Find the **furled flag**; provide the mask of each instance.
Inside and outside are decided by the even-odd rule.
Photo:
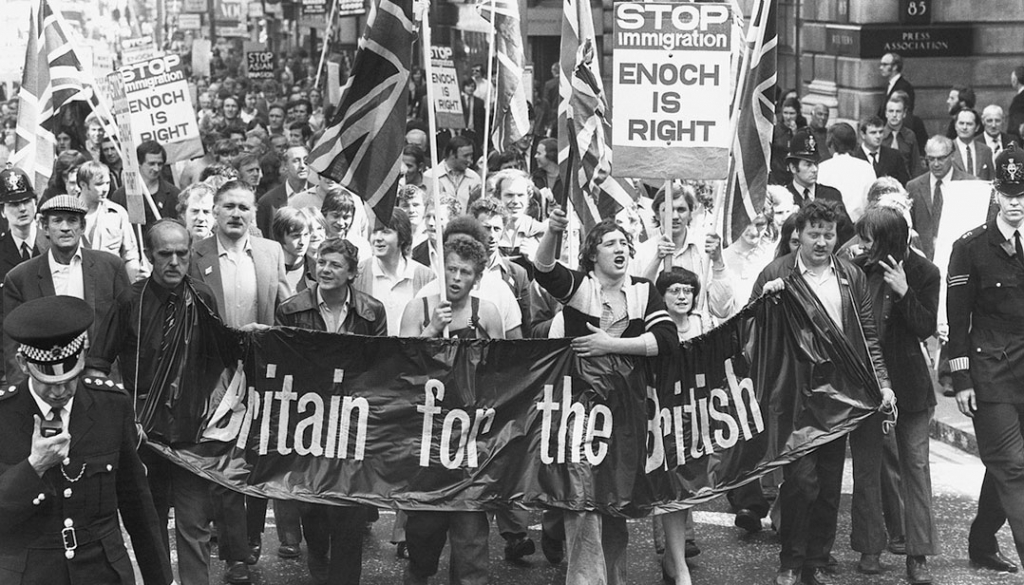
[[[763,208],[766,192],[769,169],[771,140],[774,123],[774,96],[777,79],[777,55],[776,0],[756,0],[749,25],[738,77],[732,113],[736,130],[733,139],[731,170],[721,215],[724,225],[721,232],[732,240],[738,238],[744,229]]]
[[[344,87],[337,110],[321,138],[310,153],[309,166],[321,175],[332,178],[362,198],[378,224],[389,224],[395,201],[404,142],[408,96],[408,78],[416,27],[413,18],[413,0],[380,0],[372,19],[368,23],[368,33],[360,42],[350,78]]]
[[[566,193],[556,195],[561,204],[566,198],[571,202],[585,233],[600,219],[612,217],[631,201],[627,192],[611,175],[612,167],[611,151],[607,146],[609,126],[606,106],[601,85],[591,9],[588,0],[564,0],[560,62],[558,121],[559,162],[563,175],[571,178],[564,182]]]
[[[37,192],[46,186],[52,171],[56,143],[55,134],[60,118],[61,108],[73,101],[88,102],[82,62],[74,51],[68,35],[47,0],[39,0],[39,4],[31,11],[28,42],[19,100],[15,147],[10,162],[27,173],[32,179]]]
[[[531,89],[523,84],[523,68],[524,56],[518,0],[484,0],[478,6],[481,16],[492,22],[495,29],[494,48],[497,59],[497,70],[494,75],[496,91],[494,105],[495,109],[492,128],[492,141],[502,151],[512,148],[514,144],[529,132],[530,126],[527,103]]]

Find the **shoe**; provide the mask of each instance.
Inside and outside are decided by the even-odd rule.
[[[524,557],[533,554],[536,550],[534,542],[527,537],[517,536],[507,541],[505,547],[505,559],[512,562],[519,561]]]
[[[237,561],[229,563],[229,564],[224,576],[225,582],[231,584],[249,584],[251,581],[248,565],[244,562]]]
[[[550,537],[546,532],[542,531],[541,540],[541,547],[543,555],[550,564],[557,565],[561,563],[564,558],[564,541]]]
[[[835,583],[827,572],[824,567],[807,567],[802,572],[802,583],[805,585],[832,585]]]
[[[831,554],[830,554],[827,562],[823,569],[831,575],[839,575],[839,563],[837,559]]]
[[[863,574],[872,575],[876,575],[882,573],[882,566],[880,560],[880,554],[862,554],[860,560],[857,565],[857,571]]]
[[[1011,561],[1004,556],[998,550],[988,554],[983,554],[969,553],[970,563],[972,567],[988,569],[993,571],[1015,573],[1018,571],[1018,567]]]
[[[281,545],[278,549],[277,553],[280,558],[285,559],[291,559],[298,558],[301,554],[299,545]]]
[[[398,542],[396,548],[396,557],[400,559],[409,559],[408,546],[406,542]]]
[[[908,581],[913,585],[929,585],[932,581],[926,562],[926,556],[907,556],[906,563]]]
[[[775,580],[775,585],[796,585],[798,582],[796,571],[792,569],[788,569],[784,570],[779,570]]]
[[[254,542],[249,542],[249,554],[245,559],[244,563],[248,565],[255,565],[259,560],[261,556],[261,541],[256,541]]]
[[[736,512],[734,524],[749,533],[755,533],[761,531],[761,519],[754,511],[747,509],[741,509]]]
[[[687,539],[685,542],[685,558],[689,558],[697,556],[701,554],[701,550],[696,543],[694,539]]]
[[[889,552],[895,555],[906,555],[906,542],[905,538],[901,537],[899,538],[890,540],[887,548]]]

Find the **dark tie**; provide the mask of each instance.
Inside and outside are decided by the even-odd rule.
[[[1024,266],[1024,248],[1022,245],[1020,231],[1016,230],[1015,229],[1014,234],[1016,257],[1017,261]]]
[[[943,205],[942,180],[937,178],[934,190],[932,202],[932,216],[935,220],[936,232],[940,221]]]
[[[877,167],[878,163],[878,154],[873,152],[874,153],[870,153],[871,161],[871,163],[873,167]]]
[[[28,246],[26,242],[21,243],[21,260],[24,261],[30,260],[32,256],[31,251]]]
[[[974,166],[972,151],[970,145],[966,146],[966,165],[968,174],[975,175]]]
[[[63,408],[54,406],[51,409],[47,417],[47,421],[55,421],[61,424],[61,428],[63,423],[61,419],[60,414]]]
[[[171,332],[175,322],[176,314],[177,294],[171,293],[168,297],[165,308],[163,327],[163,333],[161,345],[161,357],[166,354],[171,341]]]
[[[806,204],[813,200],[812,199],[811,191],[810,191],[809,187],[805,187],[804,192],[803,190],[804,204]]]

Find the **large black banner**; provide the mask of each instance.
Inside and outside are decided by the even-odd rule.
[[[794,279],[783,293],[760,299],[731,320],[669,356],[652,359],[620,356],[580,359],[565,340],[484,341],[371,338],[277,328],[243,337],[199,310],[179,337],[182,345],[163,387],[151,392],[143,423],[154,446],[171,460],[232,489],[259,496],[329,503],[359,503],[410,509],[476,510],[506,507],[592,509],[633,517],[705,501],[790,461],[852,429],[878,406],[880,394],[873,372],[855,357],[854,345],[864,340],[844,338],[800,279]],[[183,374],[189,382],[172,382]]]

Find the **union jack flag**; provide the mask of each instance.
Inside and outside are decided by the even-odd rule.
[[[310,155],[309,166],[320,174],[332,178],[362,198],[378,224],[388,224],[395,203],[405,131],[408,93],[407,85],[416,28],[413,21],[413,0],[380,0],[368,23],[368,34],[361,40],[354,62],[351,76],[344,87],[336,113]]]
[[[566,199],[571,201],[585,233],[600,219],[612,217],[631,202],[629,195],[611,175],[612,165],[612,152],[607,146],[609,126],[596,53],[592,13],[588,0],[564,0],[560,61],[558,122],[559,162],[563,175],[570,178],[564,182],[566,193],[556,195],[562,205]]]
[[[43,188],[49,180],[54,162],[55,132],[59,123],[61,108],[73,101],[88,102],[88,94],[82,90],[86,85],[86,76],[81,61],[75,52],[59,17],[53,10],[47,0],[42,0],[30,13],[29,35],[19,100],[15,147],[11,162],[32,177],[37,191]]]
[[[776,0],[757,0],[752,11],[738,77],[733,110],[736,130],[733,140],[731,168],[721,217],[724,223],[722,233],[732,241],[740,236],[745,228],[762,209],[765,199],[769,172],[771,140],[774,123],[774,96],[777,79],[777,57]]]
[[[509,149],[519,140],[529,132],[530,126],[527,104],[529,88],[523,84],[523,66],[524,58],[523,43],[520,24],[519,4],[517,0],[485,0],[478,6],[482,17],[493,22],[495,30],[494,42],[498,68],[494,77],[495,81],[494,112],[492,135],[492,141],[502,151]]]

